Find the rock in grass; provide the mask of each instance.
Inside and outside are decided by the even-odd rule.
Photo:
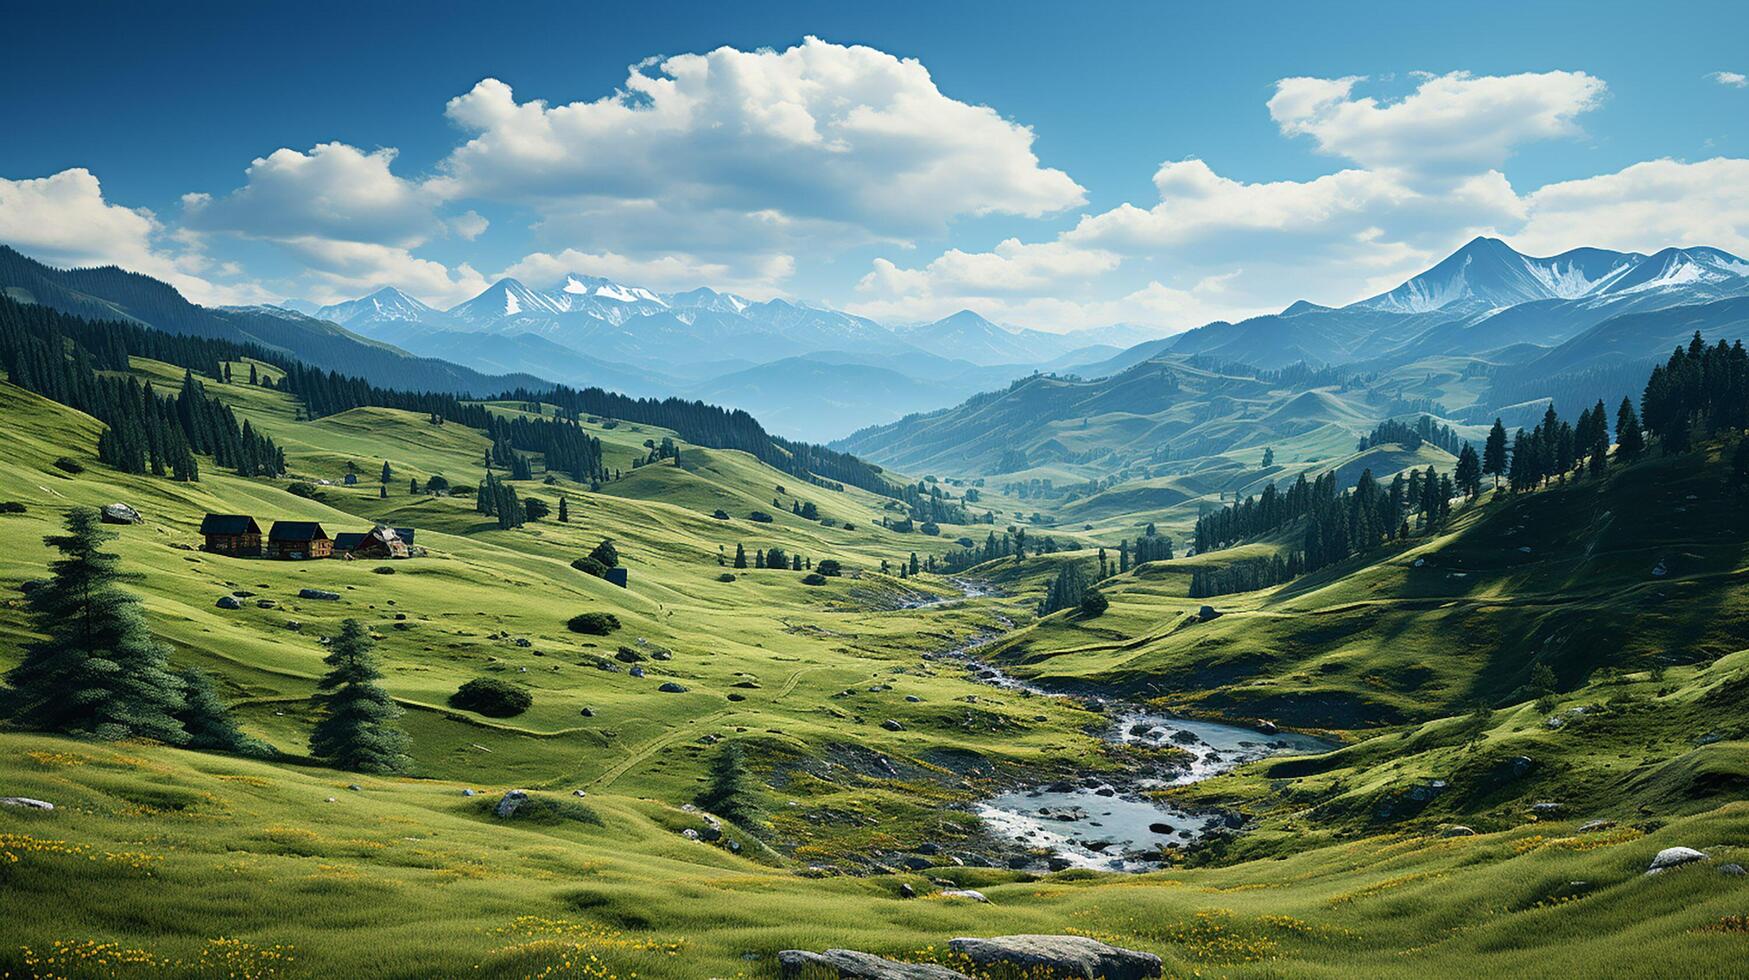
[[[242,608],[242,603],[235,597],[228,595],[219,597],[215,604],[216,608],[228,610],[236,610]]]
[[[903,725],[897,721],[892,719],[888,719],[882,722],[881,727],[889,731],[898,732],[905,730]]]
[[[136,509],[124,503],[117,502],[104,505],[101,509],[101,522],[109,524],[138,524],[143,523],[143,517]]]
[[[1686,847],[1678,846],[1664,849],[1658,852],[1648,867],[1646,875],[1655,875],[1688,864],[1707,860],[1707,855],[1700,851]]]
[[[311,588],[302,588],[297,595],[301,598],[313,600],[336,601],[342,597],[337,593],[329,591]]]
[[[507,792],[497,805],[495,809],[495,815],[501,819],[509,819],[514,813],[528,798],[527,792],[518,789]]]
[[[1162,976],[1162,962],[1154,954],[1118,947],[1086,937],[1067,935],[1016,935],[984,939],[958,938],[949,941],[948,948],[981,968],[1011,969],[1024,976],[1040,975],[1117,980],[1143,980]]]
[[[1717,871],[1721,874],[1730,877],[1742,877],[1749,874],[1741,864],[1733,863],[1729,863],[1720,866]]]
[[[47,811],[51,811],[56,808],[52,803],[38,799],[22,797],[0,797],[0,805]]]
[[[966,975],[936,964],[907,963],[890,960],[863,952],[841,949],[828,949],[822,953],[800,950],[783,950],[778,954],[781,980],[799,980],[804,977],[822,977],[835,976],[843,980],[969,980]]]
[[[658,690],[667,693],[684,693],[688,692],[688,688],[680,684],[673,682],[665,682],[659,686]]]
[[[1476,832],[1472,828],[1462,825],[1454,825],[1443,828],[1440,832],[1441,837],[1449,838],[1475,836]]]
[[[1578,833],[1591,833],[1604,831],[1616,827],[1616,821],[1605,819],[1597,819],[1586,822],[1578,828]]]
[[[461,795],[465,797],[472,797],[476,795],[476,791],[470,788],[465,788],[461,791]]]
[[[989,899],[979,891],[968,889],[945,889],[939,893],[940,897],[947,899],[964,899],[986,904],[990,904]]]

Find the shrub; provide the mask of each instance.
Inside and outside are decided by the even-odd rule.
[[[605,577],[608,569],[594,558],[586,556],[575,560],[570,565],[575,569],[596,577]]]
[[[754,511],[749,514],[749,519],[759,523],[771,523],[773,519],[772,515],[763,511]]]
[[[737,580],[736,576],[733,573],[725,572],[716,577],[719,582],[730,583]]]
[[[307,499],[316,500],[321,499],[321,494],[313,484],[302,481],[292,482],[286,490],[293,495]]]
[[[426,480],[425,488],[428,492],[435,493],[447,492],[450,488],[450,482],[440,474],[434,474]]]
[[[458,709],[474,711],[489,717],[501,718],[514,716],[523,713],[532,706],[532,696],[528,691],[511,683],[493,678],[478,678],[465,682],[449,699],[449,704]]]
[[[566,626],[573,632],[591,635],[606,635],[622,627],[615,614],[599,612],[590,612],[578,615],[569,620]]]
[[[0,503],[0,514],[21,514],[26,513],[27,509],[25,504],[15,501],[5,501]]]
[[[730,515],[724,510],[719,508],[714,511],[712,517],[718,520],[730,520]]]
[[[800,580],[803,584],[811,586],[826,585],[829,579],[817,572],[807,574]]]
[[[619,563],[619,555],[611,539],[603,539],[592,551],[588,557],[592,558],[605,567],[610,568],[617,567]]]
[[[62,456],[53,461],[53,465],[57,468],[71,474],[76,474],[84,472],[85,468],[83,464],[76,460],[66,456]]]
[[[821,575],[831,577],[840,576],[842,573],[842,567],[840,562],[835,559],[822,559],[816,566],[816,571]]]
[[[372,571],[377,574],[386,575],[394,574],[398,571],[393,567],[384,565],[373,568]]]
[[[1083,593],[1080,604],[1081,613],[1088,618],[1096,617],[1104,613],[1109,608],[1109,602],[1098,589],[1088,589]]]
[[[940,527],[933,521],[923,523],[920,529],[923,534],[930,536],[938,536],[940,533]]]
[[[524,499],[523,504],[527,519],[531,521],[538,521],[548,516],[551,512],[551,507],[547,502],[539,498],[530,496]]]

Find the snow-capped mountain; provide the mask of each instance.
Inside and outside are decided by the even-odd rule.
[[[502,322],[551,317],[567,311],[570,304],[568,300],[558,300],[546,293],[537,292],[515,279],[507,278],[498,281],[477,296],[446,311],[453,318],[467,324],[484,326]]]
[[[394,287],[385,287],[365,297],[320,307],[313,311],[314,317],[331,321],[350,328],[367,323],[401,322],[406,323],[430,323],[444,318],[442,312]]]
[[[1360,308],[1398,313],[1459,312],[1502,309],[1540,300],[1575,300],[1625,295],[1650,290],[1724,283],[1749,274],[1749,263],[1715,248],[1666,248],[1653,255],[1582,247],[1549,257],[1531,257],[1518,252],[1499,239],[1479,237],[1424,273],[1410,279],[1392,290],[1353,305]]]

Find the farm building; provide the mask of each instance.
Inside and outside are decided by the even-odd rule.
[[[338,534],[334,539],[333,552],[335,557],[349,556],[354,557],[405,558],[410,556],[408,544],[402,539],[397,529],[377,524],[370,532],[346,532]]]
[[[205,550],[214,553],[242,557],[259,557],[262,551],[262,532],[256,521],[249,515],[207,513],[203,519],[199,532],[205,539]]]
[[[354,552],[366,536],[365,532],[341,532],[334,536],[333,552],[336,557]]]
[[[268,537],[268,556],[276,559],[299,560],[328,557],[332,555],[334,543],[318,523],[305,521],[281,521],[274,522]]]

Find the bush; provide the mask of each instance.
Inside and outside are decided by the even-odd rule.
[[[384,565],[385,566],[378,566],[372,569],[373,573],[384,575],[396,574],[397,570],[393,567]]]
[[[592,551],[588,556],[608,568],[618,567],[619,562],[619,555],[611,539],[603,539]]]
[[[814,586],[825,585],[829,580],[820,573],[814,572],[806,575],[800,580],[804,585]]]
[[[840,562],[835,559],[822,559],[816,566],[816,571],[821,575],[829,577],[835,577],[842,575],[842,567]]]
[[[531,521],[538,521],[548,516],[551,512],[551,507],[547,502],[539,498],[530,496],[524,499],[523,504],[526,518]]]
[[[763,511],[752,511],[749,516],[752,521],[760,523],[771,523],[773,519],[772,515]]]
[[[725,572],[716,577],[719,582],[730,583],[737,580],[736,576],[733,573]]]
[[[25,504],[15,501],[5,501],[0,503],[0,514],[21,514],[26,513],[27,509]]]
[[[714,511],[712,517],[718,520],[730,520],[730,515],[724,510],[719,508]]]
[[[933,521],[923,523],[920,529],[923,534],[930,536],[938,536],[940,533],[940,527]]]
[[[615,615],[609,613],[592,612],[580,614],[568,621],[567,626],[573,632],[591,635],[606,635],[621,628],[621,624]]]
[[[1083,616],[1090,618],[1103,614],[1109,608],[1109,602],[1098,589],[1089,589],[1084,592],[1080,602],[1080,609]]]
[[[66,456],[62,456],[53,461],[53,465],[57,468],[71,474],[76,474],[84,472],[85,466],[76,460]]]
[[[596,577],[605,577],[608,569],[594,558],[586,556],[575,560],[570,565],[575,569]]]
[[[505,681],[493,678],[478,678],[466,682],[448,699],[451,706],[459,709],[473,711],[489,717],[500,718],[510,717],[523,713],[532,706],[532,695],[524,689]]]
[[[321,494],[313,484],[307,482],[300,481],[291,483],[286,490],[293,495],[312,500],[321,500]]]

